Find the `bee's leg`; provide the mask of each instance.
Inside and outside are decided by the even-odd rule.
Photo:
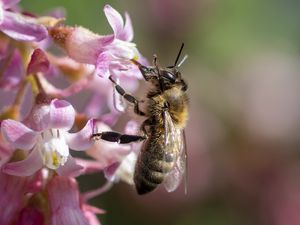
[[[113,83],[114,83],[116,91],[129,102],[134,104],[134,112],[139,115],[144,116],[145,116],[145,113],[141,111],[140,112],[139,106],[139,102],[135,97],[131,95],[126,93],[124,89],[119,85],[117,84],[115,80],[114,81],[111,75],[109,78]]]
[[[121,144],[125,144],[133,142],[137,142],[142,141],[146,139],[147,138],[143,136],[133,135],[121,134],[116,132],[110,131],[106,131],[108,132],[104,132],[93,134],[91,137],[91,139],[95,141],[100,139],[111,142],[116,142]]]
[[[142,124],[140,129],[144,137],[145,135],[146,139],[148,135],[148,132],[146,128],[147,126],[151,126],[152,125],[151,118],[149,118],[145,120]]]

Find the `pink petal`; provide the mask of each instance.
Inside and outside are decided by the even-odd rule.
[[[116,37],[118,37],[119,33],[122,32],[123,28],[123,19],[119,12],[118,12],[113,8],[109,5],[105,5],[104,8],[104,12],[110,25],[111,26]]]
[[[3,8],[8,9],[12,7],[13,6],[14,6],[20,2],[20,0],[3,0],[1,1],[3,5]]]
[[[43,213],[37,208],[29,207],[25,207],[27,208],[23,208],[19,214],[19,216],[16,222],[16,225],[44,225],[45,223],[45,219]]]
[[[90,174],[97,173],[105,168],[105,165],[103,165],[100,163],[96,161],[92,160],[77,158],[76,159],[76,163],[84,168],[82,169],[81,173],[84,174]]]
[[[116,162],[104,169],[104,174],[106,179],[113,182],[115,179],[115,174],[121,163],[120,162]]]
[[[50,104],[51,100],[49,100],[44,96],[40,95],[39,98],[38,103],[34,105],[30,113],[27,118],[23,121],[25,125],[36,131],[43,131],[49,128],[50,114]]]
[[[93,79],[93,75],[89,75],[85,77],[76,82],[71,84],[71,85],[64,89],[60,89],[55,87],[44,78],[41,75],[41,81],[42,85],[49,95],[50,94],[60,97],[68,97],[77,93],[88,87],[91,83]]]
[[[99,55],[97,59],[95,71],[95,74],[99,76],[104,78],[108,78],[110,74],[109,73],[109,67],[112,56],[111,55],[109,52],[104,52],[100,54]]]
[[[45,73],[48,71],[49,67],[49,61],[47,58],[46,54],[42,50],[38,48],[39,49],[35,49],[31,56],[31,59],[28,66],[27,70],[27,74],[35,74],[39,72]]]
[[[99,221],[98,220],[97,216],[93,213],[89,211],[84,211],[85,218],[88,220],[89,225],[101,225]]]
[[[66,142],[67,142],[69,147],[74,150],[78,150],[79,151],[88,149],[92,144],[94,142],[91,140],[91,136],[94,132],[95,121],[92,119],[90,119],[87,123],[83,129],[76,133],[67,133],[66,136]]]
[[[29,154],[25,160],[9,163],[5,165],[4,166],[2,169],[3,172],[11,175],[18,176],[28,176],[32,175],[37,171],[42,168],[43,164],[42,159],[40,153],[38,149],[34,149],[33,151],[29,153]]]
[[[1,210],[0,217],[0,224],[3,225],[12,224],[13,222],[12,221],[16,219],[15,217],[21,208],[24,207],[24,188],[26,184],[26,178],[22,177],[17,177],[8,175],[1,172],[0,173],[0,206]]]
[[[49,199],[51,224],[54,225],[69,225],[73,224],[80,225],[89,225],[85,217],[83,212],[80,207],[79,194],[78,186],[77,185],[76,180],[68,177],[58,176],[54,176],[48,184],[47,189]]]
[[[62,176],[76,177],[76,176],[80,175],[81,171],[83,168],[83,167],[76,163],[75,159],[73,157],[69,156],[67,161],[64,165],[60,167],[56,170],[59,175]]]
[[[51,101],[50,108],[50,122],[49,127],[51,128],[55,128],[60,129],[58,128],[69,130],[73,125],[75,118],[75,111],[72,105],[68,102],[64,100],[61,100],[55,99]]]
[[[125,25],[122,31],[117,37],[119,39],[125,41],[131,42],[133,38],[134,32],[133,34],[133,30],[132,23],[130,17],[128,13],[125,13]]]
[[[0,30],[12,38],[17,40],[20,41],[40,41],[44,39],[48,36],[48,32],[46,28],[43,26],[35,23],[31,20],[19,14],[7,11],[5,11],[4,14],[4,20],[1,24],[0,26]]]
[[[4,137],[13,147],[18,148],[24,150],[29,150],[33,147],[37,140],[37,135],[38,137],[39,133],[32,130],[20,122],[14,120],[8,119],[1,122],[1,131]]]
[[[14,54],[13,55],[7,66],[4,69],[0,82],[0,87],[5,90],[12,90],[18,86],[21,81],[22,77],[23,78],[25,70],[24,71],[24,67],[21,56],[18,50],[16,48],[12,54]],[[3,59],[4,61],[7,59]]]
[[[0,7],[0,25],[4,20],[4,11],[3,7]]]

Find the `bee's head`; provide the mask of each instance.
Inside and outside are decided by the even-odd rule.
[[[186,59],[188,55],[185,55],[185,56],[177,66],[178,61],[183,48],[184,44],[182,43],[180,50],[175,61],[175,65],[164,68],[158,66],[157,63],[157,59],[156,55],[154,55],[153,64],[153,66],[145,66],[141,64],[137,61],[133,59],[131,61],[138,66],[142,74],[146,81],[152,80],[154,82],[159,84],[162,90],[166,90],[174,86],[174,85],[178,86],[182,86],[181,87],[182,92],[187,90],[187,85],[183,79],[181,78],[181,74],[179,70],[179,68]]]
[[[175,67],[160,69],[159,70],[160,79],[161,81],[166,90],[174,86],[179,86],[183,92],[187,90],[187,86],[186,82],[182,79],[180,71],[179,71],[177,66],[176,65]]]

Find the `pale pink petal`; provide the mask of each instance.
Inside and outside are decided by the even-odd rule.
[[[27,70],[27,74],[35,74],[39,72],[46,73],[49,69],[49,61],[47,58],[46,54],[42,50],[38,48],[39,49],[35,49],[31,56],[31,59],[28,66]]]
[[[119,39],[125,41],[131,42],[133,38],[134,35],[133,30],[132,23],[130,17],[128,13],[125,13],[125,25],[122,31],[117,37]]]
[[[8,119],[1,122],[1,130],[2,134],[4,137],[13,147],[18,148],[24,150],[29,150],[33,147],[37,140],[37,135],[38,137],[39,133],[32,130],[20,122],[14,120]]]
[[[77,158],[76,159],[76,163],[81,166],[82,166],[82,170],[81,173],[84,174],[89,174],[98,173],[98,172],[103,170],[106,166],[107,165],[102,165],[102,164],[96,161],[92,160]]]
[[[0,25],[0,30],[10,37],[19,41],[40,41],[44,39],[48,36],[48,32],[46,28],[43,26],[32,22],[32,21],[25,17],[20,14],[15,13],[7,11],[5,11],[4,14],[4,20]]]
[[[108,52],[102,52],[98,57],[96,63],[95,74],[99,76],[104,78],[108,78],[110,76],[109,71],[110,59],[111,61],[112,57],[110,53]]]
[[[85,205],[84,203],[82,207],[84,211],[88,211],[93,213],[94,214],[105,214],[106,212],[105,210],[98,208],[97,207],[86,204]]]
[[[96,215],[93,213],[89,211],[84,211],[85,218],[88,220],[89,225],[101,225]]]
[[[32,152],[31,151],[25,160],[9,163],[3,166],[2,171],[5,173],[16,176],[28,176],[32,175],[37,171],[42,168],[43,164],[43,162],[40,153],[38,149],[34,149]]]
[[[0,7],[0,25],[4,20],[4,11],[3,7]]]
[[[79,192],[76,180],[68,177],[58,176],[54,176],[50,182],[48,183],[47,190],[50,207],[50,211],[51,215],[50,216],[52,225],[83,225],[89,225],[88,222],[84,216],[84,214],[80,207]]]
[[[74,158],[69,155],[69,156],[66,163],[62,166],[61,166],[56,170],[58,174],[62,176],[66,176],[75,177],[81,174],[81,170],[84,168],[81,165],[77,164]]]
[[[1,1],[3,5],[3,8],[8,9],[14,6],[20,2],[20,0],[3,0]]]
[[[55,99],[51,101],[50,108],[50,122],[49,127],[52,128],[63,129],[70,130],[73,125],[75,118],[75,111],[72,105],[68,102],[64,100],[61,100]]]
[[[0,88],[2,88],[4,90],[15,90],[15,89],[19,84],[24,76],[25,71],[24,68],[23,62],[20,54],[18,50],[16,48],[13,53],[12,57],[10,61],[6,67],[5,67],[2,75],[0,81]],[[7,59],[3,59],[4,62]]]
[[[49,100],[42,95],[40,95],[38,96],[39,100],[38,101],[39,103],[34,105],[30,113],[27,118],[23,121],[25,125],[29,126],[32,129],[36,131],[41,131],[41,132],[49,128],[50,114],[50,104]],[[42,105],[41,103],[42,101]]]
[[[88,149],[92,144],[94,142],[91,140],[91,136],[94,132],[95,121],[92,119],[90,119],[87,123],[83,129],[76,133],[67,133],[66,136],[66,142],[67,142],[69,147],[74,150],[78,150],[79,151]]]
[[[64,89],[60,89],[55,87],[50,83],[42,76],[40,76],[40,78],[42,85],[47,92],[49,94],[56,95],[54,96],[61,97],[68,97],[77,93],[88,87],[91,83],[93,79],[93,75],[89,75],[85,77],[76,82],[71,84],[71,85]]]
[[[62,7],[57,7],[55,8],[54,8],[47,12],[46,15],[56,18],[65,18],[66,16],[66,9]]]
[[[104,94],[100,93],[94,92],[85,108],[85,112],[88,117],[91,118],[98,118],[101,114],[102,113],[106,103],[106,98]]]
[[[104,12],[110,25],[111,26],[116,37],[118,37],[119,33],[122,32],[124,24],[123,19],[119,12],[118,12],[113,8],[109,5],[105,5],[104,10]]]
[[[121,163],[120,162],[116,162],[109,166],[104,169],[104,174],[106,179],[113,182],[114,180],[115,182],[115,174]]]

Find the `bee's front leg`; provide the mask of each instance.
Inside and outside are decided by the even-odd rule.
[[[117,84],[117,83],[112,77],[111,75],[109,78],[114,84],[116,90],[124,99],[133,104],[134,104],[134,112],[139,115],[141,116],[145,116],[145,113],[140,110],[139,105],[139,101],[133,96],[127,93],[126,92],[121,86]]]
[[[133,135],[121,134],[117,132],[109,131],[106,132],[96,133],[91,136],[91,139],[95,141],[102,139],[103,140],[111,142],[116,142],[122,144],[127,144],[133,142],[137,142],[142,141],[146,139],[147,138],[143,136]]]

